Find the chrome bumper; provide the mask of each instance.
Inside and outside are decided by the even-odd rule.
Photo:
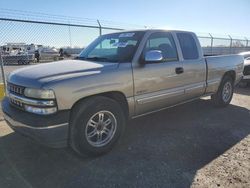
[[[56,128],[65,127],[63,126],[68,126],[68,123],[59,124],[55,125],[40,127],[35,127],[31,126],[18,122],[14,120],[9,116],[7,114],[3,113],[4,118],[7,122],[11,124],[12,127],[19,128],[25,128],[37,130],[46,130]]]

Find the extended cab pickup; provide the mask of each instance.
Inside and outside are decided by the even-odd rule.
[[[127,119],[134,118],[190,101],[209,94],[216,106],[227,106],[232,99],[234,87],[242,78],[243,64],[243,57],[239,55],[204,57],[200,44],[195,34],[191,32],[158,30],[137,30],[109,34],[100,36],[78,55],[76,60],[68,60],[32,66],[14,71],[8,77],[7,82],[8,90],[7,95],[2,102],[2,107],[6,121],[15,131],[28,136],[41,143],[54,147],[70,146],[80,154],[98,155],[110,150],[117,141],[125,127]]]

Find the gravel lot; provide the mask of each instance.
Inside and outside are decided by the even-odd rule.
[[[129,122],[125,133],[119,144],[109,153],[97,158],[81,158],[77,156],[69,149],[50,149],[36,144],[14,132],[6,125],[4,121],[0,121],[0,187],[42,187],[70,187],[74,188],[81,187],[191,187],[250,187],[250,88],[237,88],[232,103],[226,108],[214,108],[210,101],[206,98],[134,120]]]

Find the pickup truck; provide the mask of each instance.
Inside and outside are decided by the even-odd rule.
[[[195,34],[191,32],[162,30],[134,30],[103,35],[99,37],[80,53],[77,59],[37,65],[32,66],[14,71],[7,77],[7,96],[3,99],[2,104],[5,120],[13,130],[29,137],[43,144],[53,147],[60,147],[69,146],[80,155],[99,155],[111,150],[122,134],[128,120],[152,113],[209,95],[216,106],[224,107],[230,103],[233,95],[234,87],[242,78],[243,66],[244,61],[242,56],[235,55],[204,57],[200,44]]]

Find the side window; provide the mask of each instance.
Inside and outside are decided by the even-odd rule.
[[[160,33],[153,33],[148,39],[146,45],[144,49],[144,54],[149,51],[152,50],[160,50],[162,53],[164,61],[177,61],[178,59],[176,47],[173,39],[170,33],[158,32]]]
[[[198,59],[199,55],[196,43],[192,35],[187,33],[177,33],[177,37],[179,41],[183,56],[184,59],[187,60]]]

